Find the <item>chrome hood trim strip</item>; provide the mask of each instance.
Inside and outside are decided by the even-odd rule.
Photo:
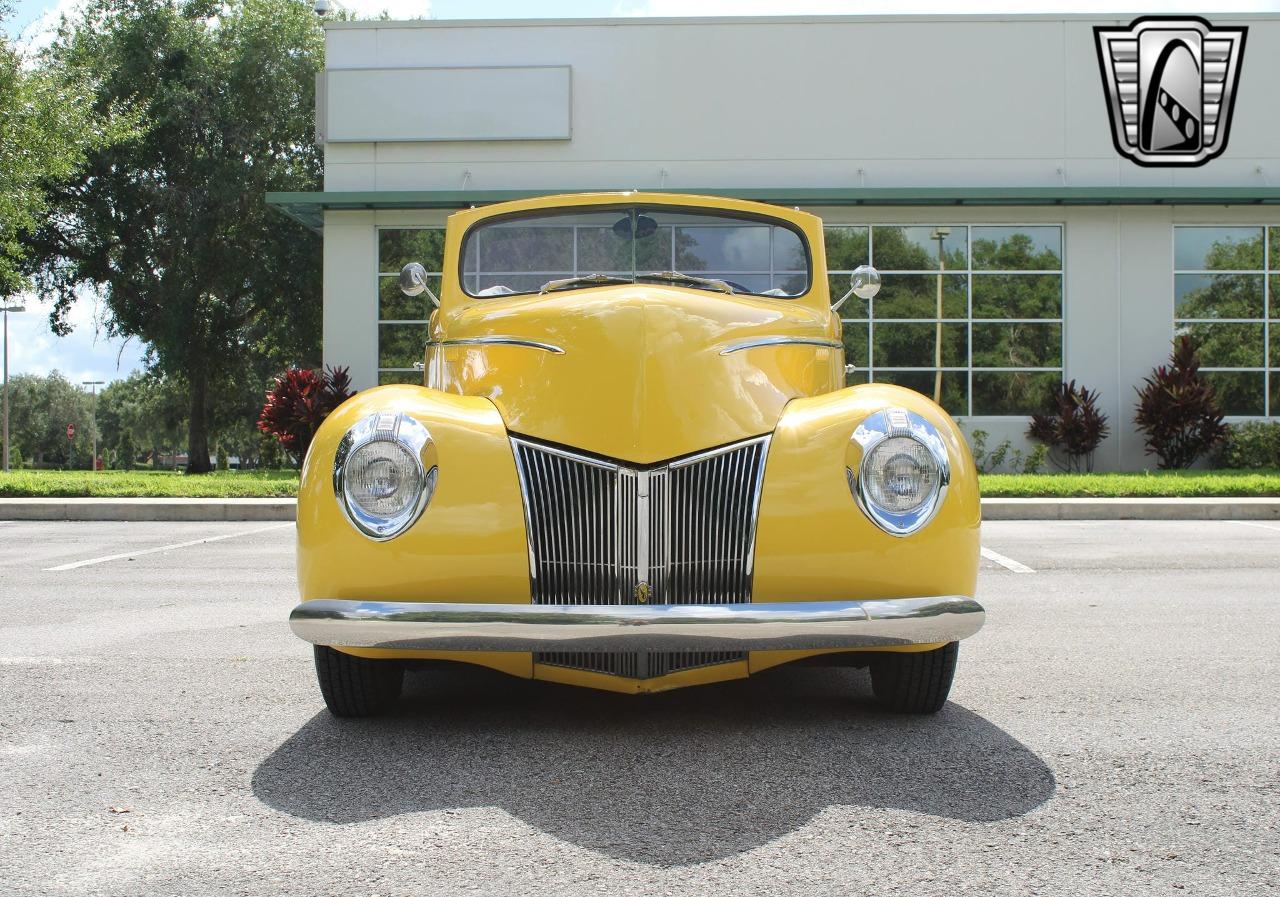
[[[837,349],[843,347],[841,342],[823,338],[809,337],[796,337],[774,336],[746,340],[734,343],[722,349],[719,354],[723,356],[747,349],[761,347],[784,345],[805,345]]]

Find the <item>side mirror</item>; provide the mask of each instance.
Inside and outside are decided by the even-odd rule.
[[[856,295],[865,300],[870,300],[879,292],[882,281],[881,276],[877,269],[869,265],[860,265],[851,273],[850,290],[831,306],[833,311],[838,310],[851,295]]]
[[[403,294],[409,297],[416,297],[425,293],[436,307],[440,307],[440,301],[427,285],[427,276],[425,268],[418,262],[409,262],[401,271],[399,277],[399,285]]]

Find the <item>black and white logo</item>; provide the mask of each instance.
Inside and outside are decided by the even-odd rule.
[[[1128,28],[1094,27],[1104,89],[1110,106],[1112,135],[1117,151],[1142,166],[1199,166],[1225,151],[1248,28],[1216,28],[1200,17],[1138,17]]]

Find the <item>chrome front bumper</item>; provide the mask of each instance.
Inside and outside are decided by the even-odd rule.
[[[715,651],[849,649],[950,642],[971,636],[982,627],[986,615],[980,604],[964,596],[930,597],[845,601],[687,605],[538,605],[386,602],[321,599],[300,603],[290,615],[291,628],[302,640],[321,645],[425,650],[546,652],[565,651]]]

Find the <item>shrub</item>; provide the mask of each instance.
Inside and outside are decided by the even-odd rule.
[[[1222,467],[1246,469],[1280,469],[1280,422],[1262,422],[1257,421],[1230,426],[1224,443],[1219,461]]]
[[[990,434],[986,430],[975,429],[970,436],[971,452],[979,473],[991,473],[997,471],[1008,462],[1011,471],[1032,474],[1039,473],[1044,465],[1048,450],[1047,446],[1040,444],[1034,446],[1030,452],[1024,453],[1020,450],[1012,448],[1012,440],[1006,439],[989,452],[986,448],[986,441]]]
[[[259,430],[274,437],[285,450],[299,460],[303,459],[315,434],[326,417],[352,394],[347,367],[319,370],[290,368],[278,376],[267,394],[258,424]]]
[[[229,454],[221,442],[216,445],[216,469],[220,471],[228,471],[230,468],[230,463]]]
[[[1076,386],[1076,380],[1062,383],[1053,390],[1046,413],[1033,414],[1026,435],[1045,445],[1047,454],[1060,470],[1072,472],[1092,471],[1094,452],[1109,433],[1108,418],[1097,406],[1098,391]],[[1055,456],[1055,451],[1062,459]]]
[[[1157,455],[1161,469],[1187,468],[1217,445],[1228,432],[1212,386],[1201,373],[1196,344],[1189,336],[1182,336],[1175,342],[1169,364],[1157,367],[1138,390],[1139,399],[1134,422],[1146,435],[1146,453]]]
[[[137,456],[137,451],[130,429],[123,429],[117,442],[114,464],[116,469],[125,470],[132,470]]]

